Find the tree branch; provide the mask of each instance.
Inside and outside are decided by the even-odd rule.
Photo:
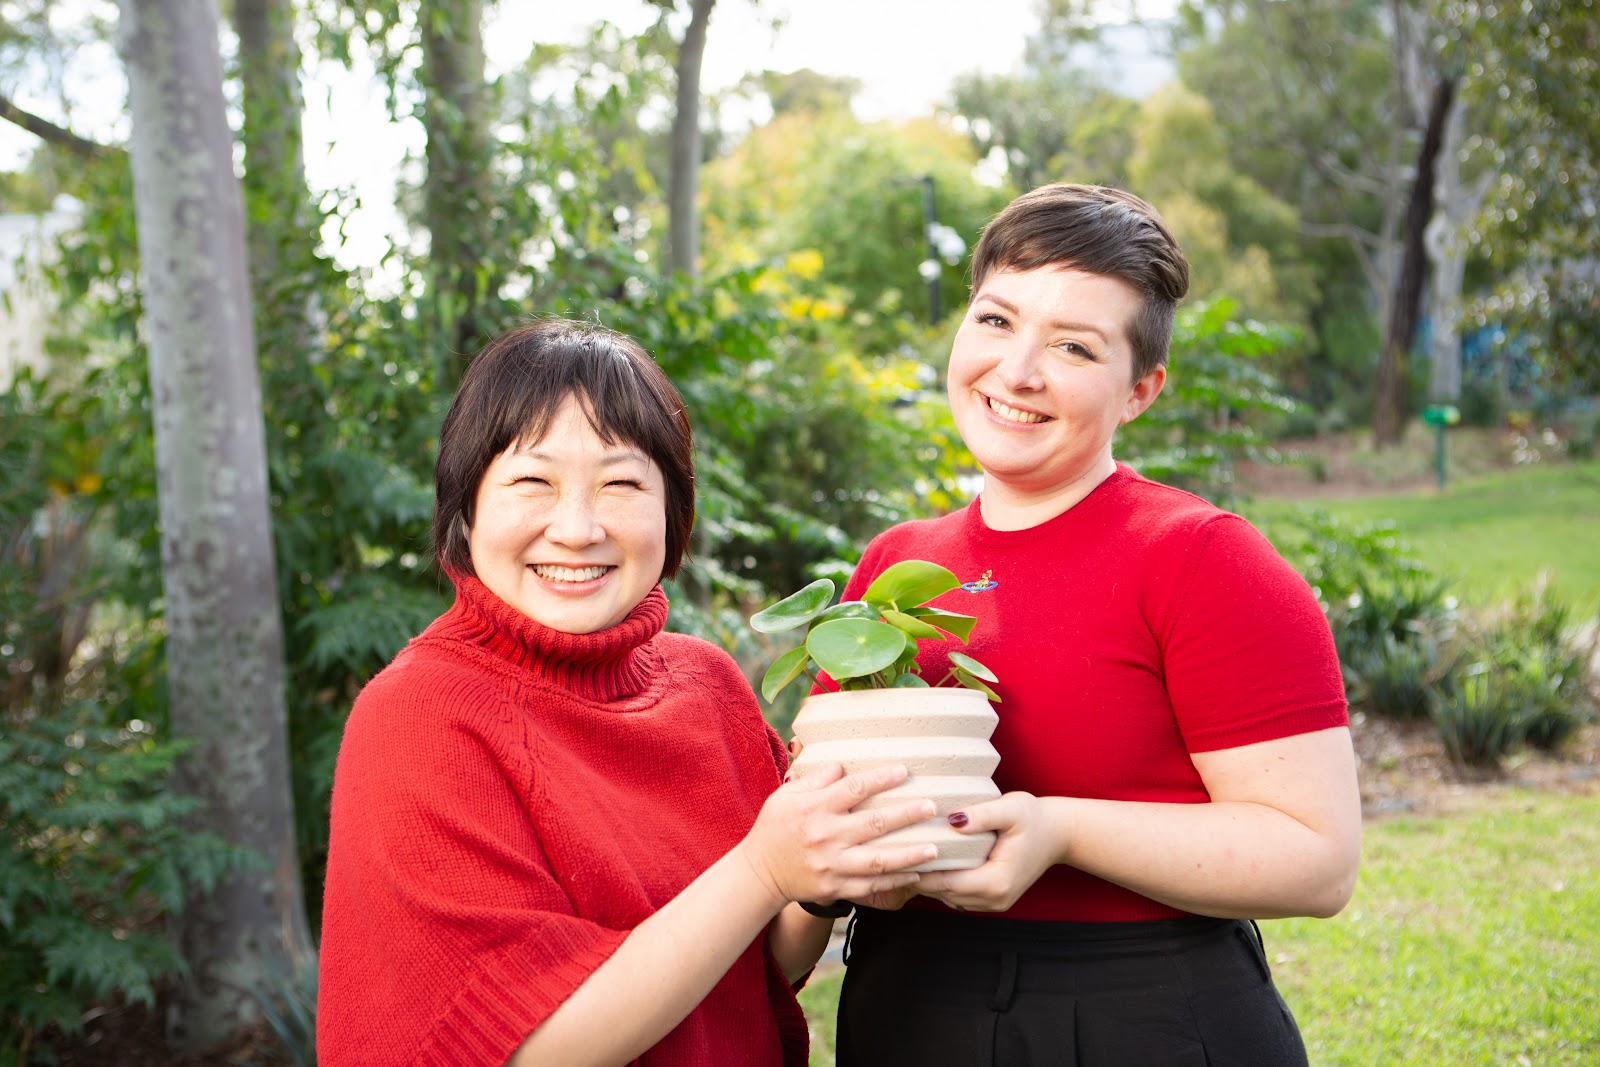
[[[7,97],[0,95],[0,118],[11,122],[49,143],[63,147],[81,156],[94,156],[121,150],[113,146],[107,146],[81,137],[62,127],[28,112],[19,107]]]

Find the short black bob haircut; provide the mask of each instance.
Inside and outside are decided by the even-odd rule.
[[[433,553],[443,571],[474,575],[468,541],[479,485],[490,463],[515,442],[542,439],[562,404],[571,396],[581,401],[596,432],[608,444],[625,443],[644,451],[663,474],[666,494],[666,547],[662,578],[675,576],[687,551],[695,513],[691,428],[680,395],[649,355],[628,336],[587,322],[550,318],[525,324],[494,339],[475,358],[464,375],[442,425],[435,474],[436,495],[432,523]]]

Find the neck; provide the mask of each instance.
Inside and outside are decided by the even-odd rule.
[[[1080,502],[1116,471],[1116,463],[1108,449],[1091,467],[1067,482],[1038,487],[1005,482],[985,471],[980,503],[984,524],[992,530],[1008,531],[1032,528],[1062,514]]]

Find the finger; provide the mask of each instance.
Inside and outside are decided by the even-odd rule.
[[[856,846],[841,853],[836,864],[836,870],[848,876],[873,876],[903,873],[914,867],[931,862],[937,858],[938,851],[935,845],[925,843],[887,846]]]
[[[834,784],[844,776],[844,767],[836,762],[825,762],[797,773],[792,768],[785,777],[784,781],[806,791],[822,789]]]
[[[903,872],[868,878],[854,878],[845,880],[839,898],[865,902],[875,895],[895,893],[918,885],[919,874],[913,872]]]
[[[946,821],[954,829],[963,834],[1006,830],[1017,822],[1017,810],[1004,798],[994,800],[973,805],[948,815]]]
[[[909,776],[908,769],[902,764],[890,764],[861,771],[846,776],[833,785],[833,790],[842,805],[838,810],[847,810],[854,807],[866,798],[903,783]]]
[[[872,808],[851,813],[841,818],[841,833],[853,842],[864,843],[896,830],[934,818],[937,812],[936,804],[930,799],[923,798],[878,808]]]

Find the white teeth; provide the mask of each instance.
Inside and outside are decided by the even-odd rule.
[[[541,579],[558,582],[581,582],[595,580],[604,575],[610,568],[603,566],[594,566],[577,568],[549,565],[536,565],[532,568]]]
[[[1023,411],[1009,406],[993,398],[988,398],[988,404],[991,410],[1008,421],[1031,424],[1046,422],[1046,417],[1039,414]]]

